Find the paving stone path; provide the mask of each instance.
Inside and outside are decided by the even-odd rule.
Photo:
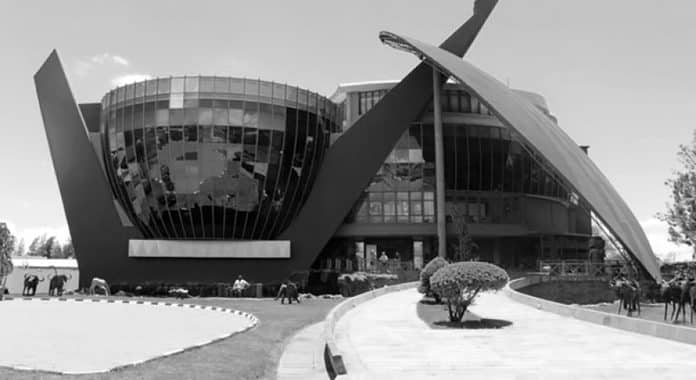
[[[365,303],[348,312],[336,325],[336,338],[351,379],[524,379],[677,379],[696,378],[696,346],[628,332],[585,322],[539,310],[512,300],[501,292],[483,294],[471,308],[472,312],[484,318],[507,320],[514,324],[501,329],[432,329],[417,317],[416,306],[421,297],[415,288],[385,295]]]

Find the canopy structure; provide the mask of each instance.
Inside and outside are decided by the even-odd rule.
[[[639,223],[625,202],[599,169],[569,136],[552,120],[528,100],[480,69],[445,50],[417,40],[387,32],[382,32],[379,37],[385,44],[411,53],[426,61],[444,74],[454,78],[475,95],[499,118],[501,122],[519,135],[523,142],[532,147],[549,163],[580,196],[588,202],[594,213],[633,257],[654,280],[660,281],[661,277],[658,263],[647,238]]]

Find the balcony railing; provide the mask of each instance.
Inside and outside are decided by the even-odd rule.
[[[592,262],[587,260],[570,260],[550,261],[540,260],[538,263],[539,272],[549,276],[562,277],[611,277],[620,272],[623,265],[617,261]]]

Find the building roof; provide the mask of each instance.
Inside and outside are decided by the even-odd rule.
[[[525,96],[521,96],[485,72],[447,51],[411,38],[383,31],[379,37],[385,44],[414,54],[435,67],[446,75],[458,79],[460,83],[484,102],[503,124],[515,131],[539,153],[590,205],[594,212],[602,222],[654,279],[659,281],[661,277],[658,263],[647,238],[639,223],[625,202],[599,169],[568,135]]]

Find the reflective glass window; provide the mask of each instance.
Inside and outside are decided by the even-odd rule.
[[[273,98],[276,99],[285,99],[285,85],[283,84],[278,83],[274,83],[273,88]]]
[[[133,99],[135,94],[135,88],[134,84],[130,84],[126,86],[126,94],[125,96],[127,100],[129,99]]]
[[[201,108],[199,109],[198,118],[198,123],[202,125],[209,125],[213,124],[213,110],[210,108]]]
[[[185,95],[183,105],[184,108],[194,109],[199,107],[199,100],[196,98],[187,98]]]
[[[243,120],[242,124],[245,126],[249,126],[254,127],[258,126],[258,103],[254,102],[244,102],[244,111]]]
[[[228,123],[228,117],[229,119],[228,110],[226,109],[222,109],[216,108],[214,109],[213,110],[213,124],[216,125],[227,125]]]
[[[169,107],[172,109],[179,109],[184,107],[184,99],[183,94],[179,93],[171,93],[170,96],[169,103]]]
[[[169,124],[169,110],[167,109],[160,109],[156,110],[156,124],[159,126],[165,126]]]
[[[171,93],[179,93],[184,92],[184,78],[178,77],[176,78],[172,78],[171,81]]]
[[[247,79],[245,82],[244,94],[248,95],[257,96],[259,93],[259,81],[254,79]]]
[[[156,80],[148,80],[146,83],[146,95],[150,96],[158,94],[157,93],[157,85],[158,81]]]
[[[240,127],[231,126],[233,127],[229,127],[228,135],[228,139],[229,143],[236,144],[240,144],[242,143],[242,139],[243,129]]]
[[[141,82],[135,84],[135,97],[138,98],[143,97],[145,94],[145,83]]]
[[[186,77],[185,80],[185,91],[188,92],[198,92],[199,90],[199,77]]]
[[[213,132],[213,142],[222,143],[228,142],[227,141],[227,129],[229,128],[222,126],[215,126]]]
[[[229,92],[230,82],[229,78],[223,78],[217,77],[214,79],[215,85],[215,92],[224,93]]]
[[[198,130],[197,126],[193,125],[194,126],[186,126],[184,131],[185,133],[186,141],[190,142],[194,142],[198,141]]]
[[[201,76],[199,85],[200,87],[200,92],[214,92],[215,90],[215,78],[211,77],[202,77]]]
[[[170,93],[170,88],[171,82],[170,78],[160,78],[156,81],[158,82],[157,87],[159,95],[160,94],[165,94]]]
[[[298,100],[297,101],[298,92],[296,87],[291,86],[287,86],[286,96],[286,100],[290,101],[291,102],[297,102]]]
[[[170,133],[170,137],[171,141],[175,142],[179,142],[183,141],[183,127],[179,126],[173,126],[169,129]]]
[[[243,94],[244,92],[244,80],[239,78],[230,78],[230,92],[232,93],[239,94]]]
[[[271,129],[273,121],[272,114],[273,108],[270,104],[260,103],[260,108],[258,118],[258,128],[263,129]]]
[[[261,81],[260,84],[260,96],[270,98],[272,97],[273,84],[269,82]]]
[[[285,124],[286,108],[281,106],[273,106],[273,120],[270,129],[281,131],[285,131]]]

